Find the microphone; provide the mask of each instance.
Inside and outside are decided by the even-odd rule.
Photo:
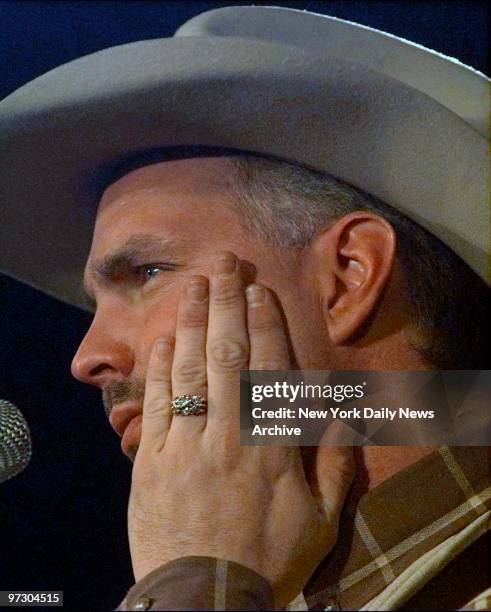
[[[0,400],[0,483],[9,479],[21,472],[27,465],[31,458],[32,452],[31,435],[27,422],[19,409],[9,402],[5,400]]]

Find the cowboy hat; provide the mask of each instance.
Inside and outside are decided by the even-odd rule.
[[[463,259],[475,272],[489,281],[490,233],[487,178],[489,97],[487,77],[453,59],[382,32],[335,18],[287,8],[238,6],[208,11],[188,21],[170,38],[147,40],[106,49],[65,64],[21,87],[0,103],[0,270],[71,304],[85,308],[80,286],[85,260],[89,250],[98,198],[112,171],[125,160],[141,153],[179,145],[199,145],[237,149],[278,157],[330,174],[387,202],[434,234]]]

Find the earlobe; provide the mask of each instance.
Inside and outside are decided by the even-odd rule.
[[[342,218],[328,228],[325,233],[317,238],[315,247],[328,265],[324,268],[328,278],[321,284],[326,292],[323,297],[324,315],[330,338],[333,343],[339,345],[344,343],[355,334],[360,331],[374,313],[388,279],[394,263],[396,248],[396,236],[391,224],[381,217],[368,212],[358,211]]]

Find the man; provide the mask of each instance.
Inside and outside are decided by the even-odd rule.
[[[483,368],[487,354],[485,322],[487,246],[483,151],[482,78],[427,52],[349,24],[287,10],[243,7],[214,11],[189,22],[176,39],[137,44],[80,61],[77,71],[64,66],[39,86],[34,83],[6,100],[7,134],[19,145],[1,171],[6,178],[5,201],[45,199],[40,231],[64,227],[57,254],[67,258],[64,274],[33,242],[29,267],[6,252],[4,266],[12,272],[74,303],[80,303],[75,282],[84,256],[98,194],[103,189],[85,274],[86,290],[98,306],[94,321],[75,358],[72,370],[78,378],[101,387],[112,424],[124,434],[123,449],[135,462],[129,512],[130,547],[137,582],[120,609],[267,608],[284,606],[303,589],[309,606],[339,607],[462,606],[489,586],[480,574],[459,587],[459,594],[448,593],[449,575],[478,560],[489,518],[489,481],[483,450],[413,447],[367,447],[357,454],[357,471],[335,550],[320,563],[333,546],[339,514],[352,476],[349,450],[324,448],[314,457],[304,452],[305,477],[295,452],[242,452],[233,441],[238,389],[229,382],[240,368],[380,369]],[[369,46],[385,56],[417,52],[425,78],[411,70],[405,84],[393,78],[394,65],[363,56]],[[186,393],[208,398],[208,413],[170,418],[169,399]],[[467,99],[447,95],[435,77],[434,63],[474,89]],[[167,148],[191,143],[248,150],[297,162],[293,164],[224,150]],[[351,63],[339,59],[336,37],[347,36],[361,56]],[[191,283],[203,297],[193,302],[182,289]],[[16,179],[21,162],[29,167],[27,184]],[[448,300],[465,294],[465,304],[449,309]],[[162,335],[165,339],[161,356],[151,348]],[[137,126],[127,122],[130,110],[139,109]],[[254,294],[246,312],[243,284]],[[473,213],[462,226],[462,201]],[[56,179],[48,181],[43,171],[55,167]],[[443,243],[410,220],[411,216],[441,239]],[[56,110],[56,122],[46,129],[47,117]],[[78,218],[76,230],[61,223]],[[175,334],[174,356],[167,340]],[[391,202],[391,208],[365,192]],[[431,490],[435,478],[442,490]],[[57,197],[68,200],[61,210]]]

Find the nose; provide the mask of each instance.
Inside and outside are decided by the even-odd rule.
[[[104,325],[102,321],[97,321],[97,315],[79,347],[72,361],[71,370],[73,376],[80,381],[89,384],[102,388],[110,382],[119,381],[128,378],[133,369],[134,363],[134,354],[130,343],[124,335],[118,332],[114,325],[108,324]]]

